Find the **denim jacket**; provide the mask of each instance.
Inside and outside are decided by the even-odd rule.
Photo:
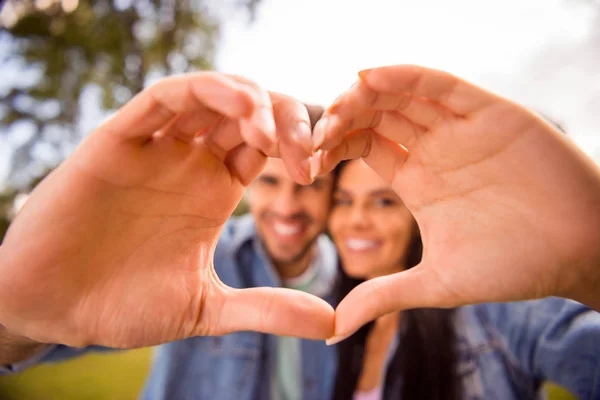
[[[548,380],[561,384],[581,400],[600,399],[600,314],[572,301],[558,298],[548,298],[542,300],[508,303],[480,304],[459,308],[454,321],[459,358],[457,371],[463,386],[464,399],[473,400],[539,399],[540,382]],[[267,400],[276,343],[273,336],[254,332],[239,332],[220,337],[196,337],[157,346],[151,372],[140,398],[146,400]],[[228,285],[238,288],[258,286],[279,286],[279,280],[254,241],[258,240],[251,216],[231,219],[225,227],[216,250],[214,263],[218,276]],[[328,347],[321,341],[301,340],[303,400],[325,400],[331,398],[336,372],[336,346]],[[41,362],[59,361],[92,350],[106,350],[101,348],[74,349],[56,345],[29,359],[2,369],[0,373],[14,373]],[[332,263],[336,263],[337,257],[332,243],[323,235],[319,240],[320,251],[325,252]]]
[[[541,397],[539,391],[542,381],[550,381],[562,385],[581,400],[600,399],[600,314],[574,301],[553,297],[540,300],[506,303],[491,303],[463,307],[458,310],[454,324],[458,338],[459,361],[458,372],[462,379],[464,398],[470,400],[536,399]]]

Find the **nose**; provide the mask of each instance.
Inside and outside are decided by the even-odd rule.
[[[369,213],[365,206],[361,204],[355,204],[351,209],[348,218],[348,223],[349,227],[358,228],[363,228],[368,227],[369,223]]]
[[[284,217],[291,217],[302,212],[302,205],[300,201],[298,192],[293,184],[288,187],[282,188],[280,192],[276,196],[272,205],[272,210],[278,215]]]

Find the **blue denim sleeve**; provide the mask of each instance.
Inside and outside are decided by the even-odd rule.
[[[96,346],[92,346],[84,348],[73,348],[62,345],[51,345],[41,350],[37,353],[22,361],[8,365],[0,365],[0,375],[5,375],[18,373],[37,365],[44,363],[58,362],[70,359],[87,353],[93,351],[110,351],[117,350],[104,347]]]
[[[539,379],[551,381],[560,384],[574,394],[581,400],[600,398],[600,314],[579,303],[569,300],[552,297],[541,300],[507,303],[497,303],[481,305],[489,318],[491,323],[504,339],[508,348],[523,370]]]

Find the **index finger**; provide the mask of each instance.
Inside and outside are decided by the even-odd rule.
[[[291,97],[277,93],[271,93],[277,130],[278,142],[278,155],[284,162],[287,170],[291,177],[297,182],[301,184],[309,184],[313,181],[311,179],[310,162],[309,160],[312,155],[312,129],[311,122],[320,116],[321,109],[317,106],[308,106]]]
[[[166,78],[139,93],[123,107],[110,119],[101,126],[100,130],[120,136],[125,139],[149,138],[155,132],[168,123],[177,115],[207,108],[232,119],[238,119],[250,116],[256,107],[256,102],[248,87],[242,85],[225,75],[214,72],[199,72],[190,74]]]
[[[359,72],[360,80],[333,103],[327,111],[315,129],[314,139],[315,149],[323,148],[328,149],[338,146],[348,129],[374,129],[381,118],[383,112],[399,114],[412,124],[426,128],[434,128],[436,122],[442,121],[449,116],[456,118],[468,118],[477,112],[498,101],[498,97],[452,75],[442,71],[409,65],[400,65],[376,68]]]
[[[466,116],[495,102],[496,96],[470,83],[444,71],[413,65],[395,65],[381,67],[360,71],[359,76],[361,81],[365,83],[372,89],[378,92],[394,94],[402,94],[409,93],[415,96],[425,98],[435,102],[446,108],[455,114]]]

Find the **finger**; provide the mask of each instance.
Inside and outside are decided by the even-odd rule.
[[[410,150],[415,148],[419,139],[423,138],[428,133],[428,129],[410,120],[400,113],[392,111],[383,111],[379,119],[372,129],[379,134],[397,143],[401,144],[410,151]]]
[[[333,332],[334,311],[328,303],[319,298],[300,291],[288,289],[262,287],[264,288],[236,289],[231,289],[222,305],[219,319],[222,323],[220,330],[224,333],[249,330],[285,336],[292,336],[313,339],[324,339],[330,337]]]
[[[376,92],[401,94],[408,93],[414,96],[427,98],[437,103],[458,115],[466,116],[496,102],[496,96],[482,89],[448,73],[438,70],[412,65],[394,65],[365,70],[359,73],[360,79]]]
[[[273,115],[276,127],[277,142],[280,147],[281,136],[296,138],[306,138],[292,142],[292,146],[288,146],[295,150],[296,159],[306,159],[310,154],[306,151],[302,150],[302,146],[311,148],[311,130],[307,123],[306,110],[302,104],[290,97],[273,93],[269,93],[272,99]],[[224,154],[243,143],[242,131],[239,121],[231,120],[221,120],[218,129],[211,129],[204,135],[205,141],[216,154]],[[279,150],[276,148],[271,149],[272,144],[269,140],[259,145],[263,151],[266,145],[270,150],[264,152],[273,157],[281,157]],[[243,124],[251,125],[252,121],[242,121]],[[241,82],[247,82],[241,78],[235,77]],[[309,146],[305,145],[308,140]],[[303,139],[304,144],[300,144]],[[249,126],[245,129],[251,129]]]
[[[277,156],[277,148],[276,127],[273,112],[273,107],[269,93],[250,80],[236,75],[229,75],[230,78],[236,81],[239,85],[247,87],[256,105],[255,109],[251,115],[241,120],[240,125],[241,134],[245,142],[251,146],[259,149],[267,155],[273,157]]]
[[[314,169],[318,169],[318,174],[325,174],[331,172],[337,165],[340,161],[360,158],[368,155],[371,149],[374,135],[373,131],[369,130],[362,130],[348,133],[340,144],[330,150],[319,150],[315,155],[314,159],[320,159],[320,164],[318,168],[313,167]]]
[[[324,149],[330,149],[340,144],[345,133],[351,129],[350,126],[356,118],[361,121],[355,124],[361,125],[361,129],[370,129],[378,117],[377,110],[370,108],[371,100],[373,96],[373,91],[364,84],[358,82],[337,98],[333,104],[325,111],[313,129],[313,147],[315,150]]]
[[[311,106],[312,119],[307,106],[301,102],[289,96],[273,92],[270,93],[272,101],[274,112],[275,121],[277,129],[278,139],[283,140],[286,147],[291,147],[291,153],[296,155],[300,158],[306,158],[312,154],[312,120],[317,118],[318,111],[315,106]]]
[[[432,269],[418,266],[408,270],[391,275],[371,279],[354,288],[341,302],[336,309],[335,322],[335,335],[327,340],[328,344],[334,344],[344,339],[352,334],[365,324],[379,317],[392,312],[421,307],[450,307],[457,306],[456,298],[440,283]]]
[[[225,164],[234,178],[235,177],[245,186],[247,186],[261,173],[265,166],[268,158],[259,150],[252,148],[245,144],[241,144],[230,152],[225,159]]]
[[[282,157],[291,175],[298,183],[310,184],[309,157],[312,153],[312,147],[310,118],[316,119],[323,109],[312,106],[309,112],[307,107],[300,102],[290,97],[276,93],[270,93],[272,101],[277,134],[277,141],[279,148],[271,156]],[[204,136],[205,142],[215,154],[224,156],[227,152],[240,145],[244,141],[237,121],[227,120],[221,122],[219,127],[211,130]]]
[[[415,133],[424,132],[428,129],[433,129],[436,124],[454,116],[449,111],[433,103],[417,99],[413,96],[404,94],[381,94],[371,90],[363,83],[359,82],[342,96],[338,100],[325,114],[315,128],[315,143],[322,149],[330,149],[340,144],[345,134],[349,131],[368,129],[372,129],[408,147],[408,142],[414,141]],[[389,125],[390,129],[380,130]]]
[[[312,131],[311,122],[308,110],[305,105],[291,97],[275,93],[271,93],[277,130],[279,155],[282,159],[290,176],[297,182],[303,184],[307,184],[311,183],[311,176],[309,159],[312,154]],[[312,110],[314,119],[315,110]]]
[[[319,171],[322,174],[329,172],[341,161],[350,159],[363,158],[367,164],[387,182],[393,184],[408,156],[408,151],[401,145],[371,131],[359,131],[348,134],[342,143],[332,150],[326,151],[321,151],[320,158],[321,163]]]
[[[197,73],[167,78],[160,81],[137,95],[120,110],[116,115],[101,126],[101,130],[129,139],[143,138],[147,139],[164,126],[173,121],[176,116],[203,110],[207,108],[217,113],[233,119],[245,118],[255,113],[257,106],[254,95],[247,87],[224,75],[213,72],[199,72]],[[203,123],[197,129],[193,126],[187,126],[185,132],[201,130]]]
[[[431,130],[435,128],[441,122],[454,118],[462,118],[462,116],[453,114],[452,112],[431,100],[423,97],[419,97],[411,93],[385,93],[372,91],[372,95],[368,100],[371,109],[400,113],[404,117],[413,123]]]
[[[202,136],[198,136],[202,138],[202,143],[209,147],[212,152],[221,160],[223,161],[230,151],[244,143],[244,140],[241,134],[240,127],[240,122],[236,120],[226,119],[222,117],[218,121],[213,124]]]
[[[176,116],[168,123],[155,133],[153,137],[157,138],[161,136],[174,138],[189,144],[197,137],[204,135],[212,130],[225,117],[207,108],[199,107],[195,110],[190,112],[185,112]]]

